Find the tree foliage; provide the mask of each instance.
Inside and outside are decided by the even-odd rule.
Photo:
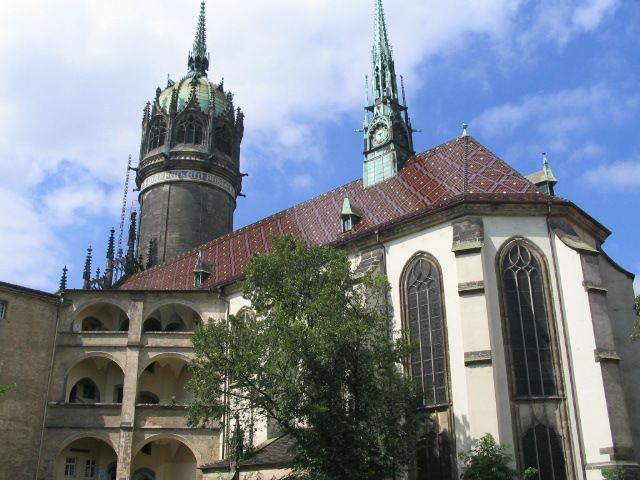
[[[637,470],[629,470],[619,467],[620,468],[611,469],[602,471],[603,479],[606,480],[640,480],[640,472]]]
[[[511,455],[507,452],[507,447],[502,445],[497,444],[494,438],[491,434],[487,433],[478,440],[470,451],[459,455],[460,459],[464,466],[464,471],[461,477],[464,480],[510,480],[519,478],[517,471],[511,468],[512,459]],[[532,468],[528,468],[524,473],[523,478],[524,480],[537,478],[537,471]]]
[[[640,340],[640,295],[639,295],[635,297],[634,304],[636,315],[635,332],[631,335],[631,339],[634,341]]]
[[[387,282],[379,276],[367,275],[363,278],[355,278],[345,252],[325,247],[309,246],[287,235],[273,240],[273,253],[252,256],[247,266],[243,292],[255,310],[255,316],[244,315],[230,316],[227,322],[209,322],[196,333],[193,340],[196,356],[192,366],[194,374],[189,386],[196,398],[190,409],[191,424],[202,424],[239,415],[265,415],[275,420],[283,431],[295,437],[297,445],[294,473],[297,477],[317,480],[393,478],[407,461],[413,439],[416,398],[414,386],[397,367],[408,353],[406,344],[392,339],[389,314],[386,307]]]
[[[0,395],[10,392],[14,390],[15,390],[16,386],[15,384],[11,384],[7,385],[0,385]]]

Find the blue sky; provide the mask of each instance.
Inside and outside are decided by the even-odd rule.
[[[640,137],[637,133],[640,108],[640,4],[632,0],[385,0],[387,22],[399,74],[404,74],[412,123],[424,131],[415,136],[416,151],[426,150],[459,135],[461,122],[469,122],[472,135],[525,175],[541,168],[541,152],[546,151],[559,182],[556,193],[575,202],[613,232],[604,249],[625,268],[640,273],[638,210],[640,203]],[[96,248],[95,267],[102,264],[109,229],[118,224],[127,154],[138,155],[142,109],[170,74],[174,80],[186,72],[186,56],[193,39],[199,1],[141,0],[114,0],[108,3],[77,0],[25,0],[5,5],[0,20],[0,60],[4,84],[0,94],[0,218],[4,229],[0,242],[0,280],[55,291],[63,264],[70,267],[70,286],[79,287],[86,245]],[[207,39],[212,58],[211,80],[223,78],[247,116],[241,169],[249,173],[235,214],[236,228],[360,177],[362,140],[353,130],[361,125],[364,75],[368,73],[373,26],[373,0],[292,0],[207,1]]]

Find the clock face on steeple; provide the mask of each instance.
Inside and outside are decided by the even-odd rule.
[[[372,144],[374,146],[378,146],[382,144],[389,139],[389,133],[388,129],[384,126],[378,126],[374,131],[371,138]]]

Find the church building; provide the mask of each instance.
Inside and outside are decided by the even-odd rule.
[[[201,323],[223,321],[230,314],[252,315],[251,306],[241,293],[244,268],[252,254],[270,251],[272,238],[287,233],[314,245],[326,245],[345,250],[359,271],[376,270],[388,278],[395,331],[406,332],[414,347],[406,369],[423,391],[422,408],[429,417],[407,479],[454,480],[461,474],[458,455],[469,450],[473,441],[490,432],[499,443],[510,445],[518,471],[535,466],[541,480],[601,480],[603,468],[640,469],[640,346],[627,340],[634,323],[632,274],[615,263],[602,248],[611,231],[569,200],[554,195],[557,181],[545,156],[541,171],[525,177],[463,129],[461,135],[423,152],[414,152],[412,123],[387,33],[382,0],[376,0],[371,77],[363,125],[363,152],[353,152],[352,162],[362,161],[363,177],[240,229],[232,228],[236,200],[242,193],[241,148],[245,117],[225,85],[209,80],[204,1],[200,9],[194,42],[183,78],[169,81],[144,108],[139,160],[134,170],[140,213],[133,212],[126,251],[118,249],[112,229],[103,270],[94,270],[93,251],[87,252],[82,289],[68,289],[65,270],[58,293],[52,294],[0,282],[0,385],[16,384],[15,390],[0,396],[0,479],[48,479],[151,480],[278,479],[286,475],[292,441],[260,420],[253,435],[256,454],[238,465],[228,461],[229,421],[198,429],[187,424],[189,361],[195,357],[191,337]]]

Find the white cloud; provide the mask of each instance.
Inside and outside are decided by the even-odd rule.
[[[3,87],[0,91],[0,177],[3,196],[17,206],[3,211],[3,236],[0,278],[16,279],[19,271],[36,271],[34,263],[40,263],[38,278],[22,279],[23,284],[54,288],[60,261],[51,257],[65,255],[62,239],[70,236],[68,228],[115,210],[128,152],[137,155],[142,107],[154,95],[155,85],[164,85],[167,71],[176,79],[186,68],[186,57],[194,31],[199,1],[177,3],[170,0],[113,0],[109,2],[78,0],[26,0],[5,3],[0,18],[0,62],[3,66]],[[280,169],[289,163],[322,163],[325,147],[323,128],[360,112],[363,77],[368,72],[373,10],[371,0],[272,0],[261,2],[208,3],[208,42],[212,58],[211,79],[217,81],[221,76],[246,114],[243,168],[258,176],[261,169]],[[456,55],[479,38],[489,39],[494,48],[518,53],[525,41],[528,50],[545,43],[535,34],[547,18],[554,17],[551,38],[560,45],[581,32],[595,29],[617,5],[614,0],[590,0],[587,4],[571,0],[553,1],[558,10],[532,9],[527,0],[406,0],[386,3],[389,33],[397,53],[397,68],[413,91],[427,78],[419,68],[427,57],[436,54]],[[487,113],[488,118],[509,129],[509,123],[521,124],[533,115],[542,116],[532,103]],[[579,129],[577,118],[556,118],[553,129]],[[81,177],[62,182],[59,176],[68,171],[81,172]],[[31,251],[24,257],[18,252],[21,243]],[[558,34],[569,24],[567,36]],[[474,21],[462,21],[461,13]]]
[[[306,190],[310,188],[312,184],[312,177],[306,173],[302,175],[297,175],[293,177],[290,182],[293,187],[297,189]]]
[[[594,187],[604,190],[633,189],[638,189],[638,179],[640,179],[640,161],[625,161],[621,162],[615,162],[606,164],[602,164],[584,173],[582,177],[584,181]]]
[[[617,7],[618,1],[616,0],[591,0],[578,7],[574,12],[572,16],[572,24],[584,31],[591,31],[598,27],[606,15],[610,13]]]
[[[602,84],[528,96],[516,104],[511,103],[490,108],[471,122],[473,127],[490,136],[502,136],[522,127],[535,128],[546,140],[549,147],[557,151],[564,151],[575,136],[589,131],[598,125],[616,123],[628,118],[638,107],[640,95],[622,97]]]

